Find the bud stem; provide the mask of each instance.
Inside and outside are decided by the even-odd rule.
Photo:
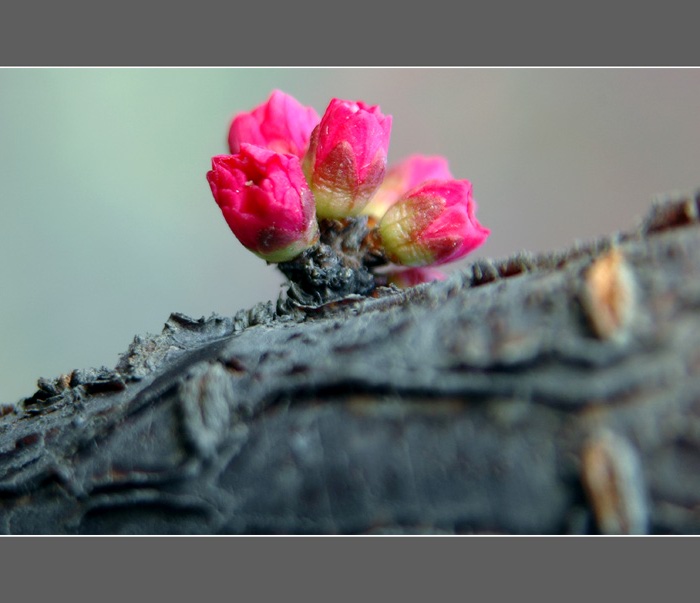
[[[368,222],[368,216],[360,216],[341,220],[329,219],[319,221],[320,242],[308,249],[292,260],[276,265],[290,281],[289,297],[305,305],[322,304],[352,295],[370,295],[378,285],[369,269],[388,263],[379,243],[379,238],[375,228]]]

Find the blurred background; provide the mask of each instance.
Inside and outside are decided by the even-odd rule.
[[[136,334],[157,333],[172,310],[193,316],[230,315],[257,302],[279,297],[282,279],[276,270],[243,249],[228,229],[204,179],[213,155],[224,153],[228,124],[235,113],[255,107],[278,87],[322,114],[332,96],[377,104],[394,118],[389,162],[411,153],[446,155],[455,176],[472,180],[481,222],[493,231],[486,245],[454,268],[481,256],[503,257],[520,250],[545,251],[635,225],[657,193],[700,187],[700,70],[686,69],[0,69],[0,403],[10,403],[33,393],[38,376],[53,377],[79,367],[113,366]]]

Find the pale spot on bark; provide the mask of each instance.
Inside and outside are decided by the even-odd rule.
[[[595,335],[603,340],[621,334],[629,324],[634,314],[635,296],[635,289],[633,276],[621,252],[617,249],[613,249],[594,262],[585,274],[585,288],[582,298],[583,306]]]

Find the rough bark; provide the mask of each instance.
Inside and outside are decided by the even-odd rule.
[[[449,280],[406,290],[380,289],[374,297],[353,296],[320,306],[302,306],[293,298],[260,305],[234,316],[195,320],[173,313],[160,336],[137,337],[115,369],[90,369],[39,382],[38,392],[15,407],[5,407],[0,422],[0,531],[7,533],[191,533],[700,533],[700,196],[691,196],[656,205],[639,228],[556,253],[477,262]]]

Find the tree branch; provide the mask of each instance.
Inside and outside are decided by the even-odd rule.
[[[658,204],[639,228],[556,253],[477,262],[447,281],[404,290],[379,288],[374,297],[351,296],[319,306],[302,305],[297,296],[224,317],[195,320],[173,313],[160,335],[135,339],[115,369],[78,370],[53,380],[40,379],[38,391],[16,407],[5,407],[0,422],[0,531],[7,533],[613,533],[695,533],[700,531],[700,195]]]

